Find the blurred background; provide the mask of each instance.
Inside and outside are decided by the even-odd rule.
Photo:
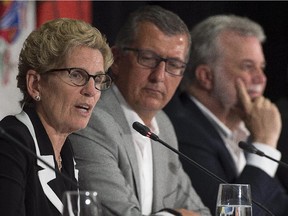
[[[263,47],[267,63],[266,72],[265,72],[268,79],[265,95],[275,102],[282,98],[288,97],[288,8],[288,2],[282,1],[185,1],[0,1],[0,121],[6,114],[13,114],[19,112],[20,108],[18,102],[22,96],[16,87],[17,63],[20,50],[23,42],[30,32],[39,25],[48,20],[59,17],[67,17],[86,20],[98,28],[101,32],[105,34],[110,45],[114,44],[115,37],[120,27],[130,12],[141,6],[148,4],[156,4],[174,12],[180,16],[190,29],[197,23],[209,16],[217,14],[233,14],[247,17],[261,24],[267,36],[267,39]]]

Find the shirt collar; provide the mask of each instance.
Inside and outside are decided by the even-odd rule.
[[[234,136],[234,133],[236,133],[239,131],[241,131],[247,135],[247,138],[250,134],[246,127],[245,126],[244,122],[240,122],[239,126],[238,127],[234,132],[232,131],[223,123],[208,109],[198,100],[194,97],[190,95],[190,98],[202,112],[211,123],[221,135],[227,138],[231,138],[230,139]]]
[[[194,97],[190,95],[190,98],[196,105],[206,117],[217,130],[220,133],[226,137],[232,136],[232,131],[224,124],[208,109],[198,100]]]

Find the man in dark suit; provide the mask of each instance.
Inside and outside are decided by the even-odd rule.
[[[262,95],[266,85],[266,77],[264,73],[265,61],[261,43],[266,39],[264,33],[260,25],[246,18],[234,16],[219,15],[208,18],[196,26],[191,32],[192,43],[191,47],[190,64],[185,73],[185,78],[182,88],[183,92],[178,92],[170,102],[165,109],[175,128],[179,143],[179,149],[191,158],[229,183],[247,183],[251,185],[253,199],[261,203],[269,209],[276,215],[280,216],[288,215],[287,202],[287,195],[282,186],[275,177],[278,164],[265,158],[251,154],[244,155],[243,151],[238,146],[239,141],[248,141],[278,161],[282,155],[276,148],[281,128],[281,120],[277,107]],[[183,161],[183,167],[191,178],[193,185],[205,204],[210,208],[211,212],[215,212],[217,194],[219,183],[198,169]],[[253,204],[253,216],[265,215],[265,212]]]

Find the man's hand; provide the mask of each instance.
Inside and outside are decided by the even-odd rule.
[[[250,132],[252,136],[254,142],[258,142],[269,145],[272,147],[276,148],[278,139],[280,135],[282,125],[281,122],[281,117],[279,112],[275,104],[274,104],[268,99],[262,96],[256,98],[252,100],[251,99],[242,80],[239,79],[236,86],[241,107],[243,108],[243,120],[246,126]]]

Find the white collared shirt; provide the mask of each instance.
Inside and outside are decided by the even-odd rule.
[[[145,124],[135,111],[132,110],[123,97],[120,92],[116,85],[112,86],[114,92],[115,92],[116,96],[119,101],[129,125],[132,133],[132,137],[137,157],[140,177],[140,181],[141,195],[140,199],[141,203],[141,211],[143,215],[150,215],[152,210],[153,194],[153,163],[152,154],[151,139],[143,136],[132,128],[132,124],[136,121],[141,122],[139,123]],[[149,129],[155,134],[159,134],[159,129],[155,117],[151,121],[152,128]]]
[[[236,165],[238,174],[241,173],[246,164],[254,166],[259,168],[266,172],[266,173],[272,177],[274,177],[278,167],[278,163],[264,157],[259,156],[254,154],[248,154],[246,158],[244,157],[244,153],[242,149],[238,146],[239,141],[247,141],[250,134],[242,121],[239,127],[233,132],[225,125],[209,110],[200,102],[192,96],[189,98],[194,102],[207,118],[216,129],[219,133],[222,138]],[[273,158],[280,161],[281,154],[278,150],[262,143],[256,143],[256,142],[252,144],[261,151]]]

